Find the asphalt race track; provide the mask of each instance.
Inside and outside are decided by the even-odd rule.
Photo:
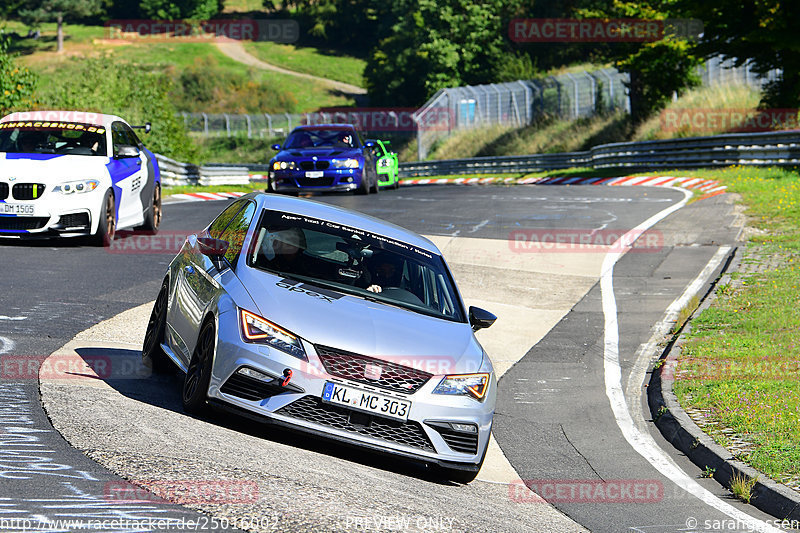
[[[124,487],[123,479],[86,457],[85,453],[133,480],[167,475],[174,479],[254,479],[260,488],[259,502],[250,502],[250,511],[268,519],[257,530],[580,531],[582,526],[591,531],[753,531],[751,521],[771,518],[735,501],[661,439],[642,400],[648,360],[640,347],[650,339],[653,327],[692,281],[707,270],[711,280],[737,244],[738,231],[730,200],[724,195],[693,202],[668,214],[686,198],[682,190],[650,187],[489,186],[485,187],[411,187],[367,197],[325,196],[317,198],[389,220],[446,244],[445,253],[464,294],[481,294],[481,300],[511,306],[530,300],[533,312],[509,329],[505,341],[496,336],[485,343],[490,354],[503,362],[507,350],[520,352],[501,367],[494,437],[519,478],[551,502],[555,509],[520,486],[508,485],[483,475],[466,487],[443,482],[423,467],[380,457],[217,415],[198,421],[180,411],[177,376],[46,386],[50,413],[73,447],[54,430],[40,403],[38,362],[68,343],[82,330],[154,300],[171,253],[124,247],[137,237],[124,235],[117,248],[110,251],[64,242],[0,242],[0,264],[4,279],[0,318],[0,518],[60,519],[69,518],[161,517],[177,531],[185,521],[209,519],[195,509],[231,518],[249,512],[245,506],[181,506],[153,499],[110,499],[110,488]],[[165,242],[202,228],[227,204],[223,202],[167,203],[161,233]],[[538,250],[526,243],[547,233],[594,238],[580,254]],[[647,245],[608,261],[608,243],[648,221]],[[121,340],[117,355],[136,358],[135,346],[111,332],[108,341]],[[144,523],[136,531],[164,530]],[[462,250],[455,262],[447,253]]]

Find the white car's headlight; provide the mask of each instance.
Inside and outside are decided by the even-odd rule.
[[[335,168],[348,168],[355,169],[359,168],[360,164],[358,160],[353,158],[346,159],[331,159],[331,165]]]
[[[275,161],[272,166],[273,170],[293,170],[297,168],[294,161]]]
[[[433,394],[458,395],[467,395],[479,401],[483,401],[487,392],[490,379],[490,374],[486,373],[477,373],[475,374],[449,375],[444,377],[434,390]]]
[[[90,192],[96,189],[100,182],[96,180],[80,180],[78,181],[73,181],[61,183],[53,188],[53,192],[58,192],[62,194],[69,194]]]
[[[268,345],[300,359],[307,360],[305,351],[298,337],[261,317],[252,313],[242,309],[240,314],[241,318],[241,328],[244,339],[248,342],[264,344]]]

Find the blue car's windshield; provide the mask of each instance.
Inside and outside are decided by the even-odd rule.
[[[338,148],[355,148],[359,146],[357,137],[352,130],[338,128],[336,129],[309,129],[297,130],[291,133],[284,146],[285,149],[291,149],[314,148],[320,147],[325,148],[329,147]]]
[[[440,256],[414,246],[363,230],[309,217],[269,210],[265,210],[249,259],[250,266],[286,276],[319,284],[338,291],[404,308],[412,311],[464,323],[464,314],[450,275]]]

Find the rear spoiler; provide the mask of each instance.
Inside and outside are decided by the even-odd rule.
[[[136,129],[143,129],[145,133],[150,133],[151,129],[152,129],[151,124],[150,122],[147,122],[143,125],[132,125],[131,128]]]

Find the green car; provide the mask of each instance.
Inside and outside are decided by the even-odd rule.
[[[391,152],[387,149],[388,141],[374,140],[374,151],[376,160],[378,179],[378,185],[382,187],[390,187],[395,189],[399,188],[399,163],[397,153]]]

